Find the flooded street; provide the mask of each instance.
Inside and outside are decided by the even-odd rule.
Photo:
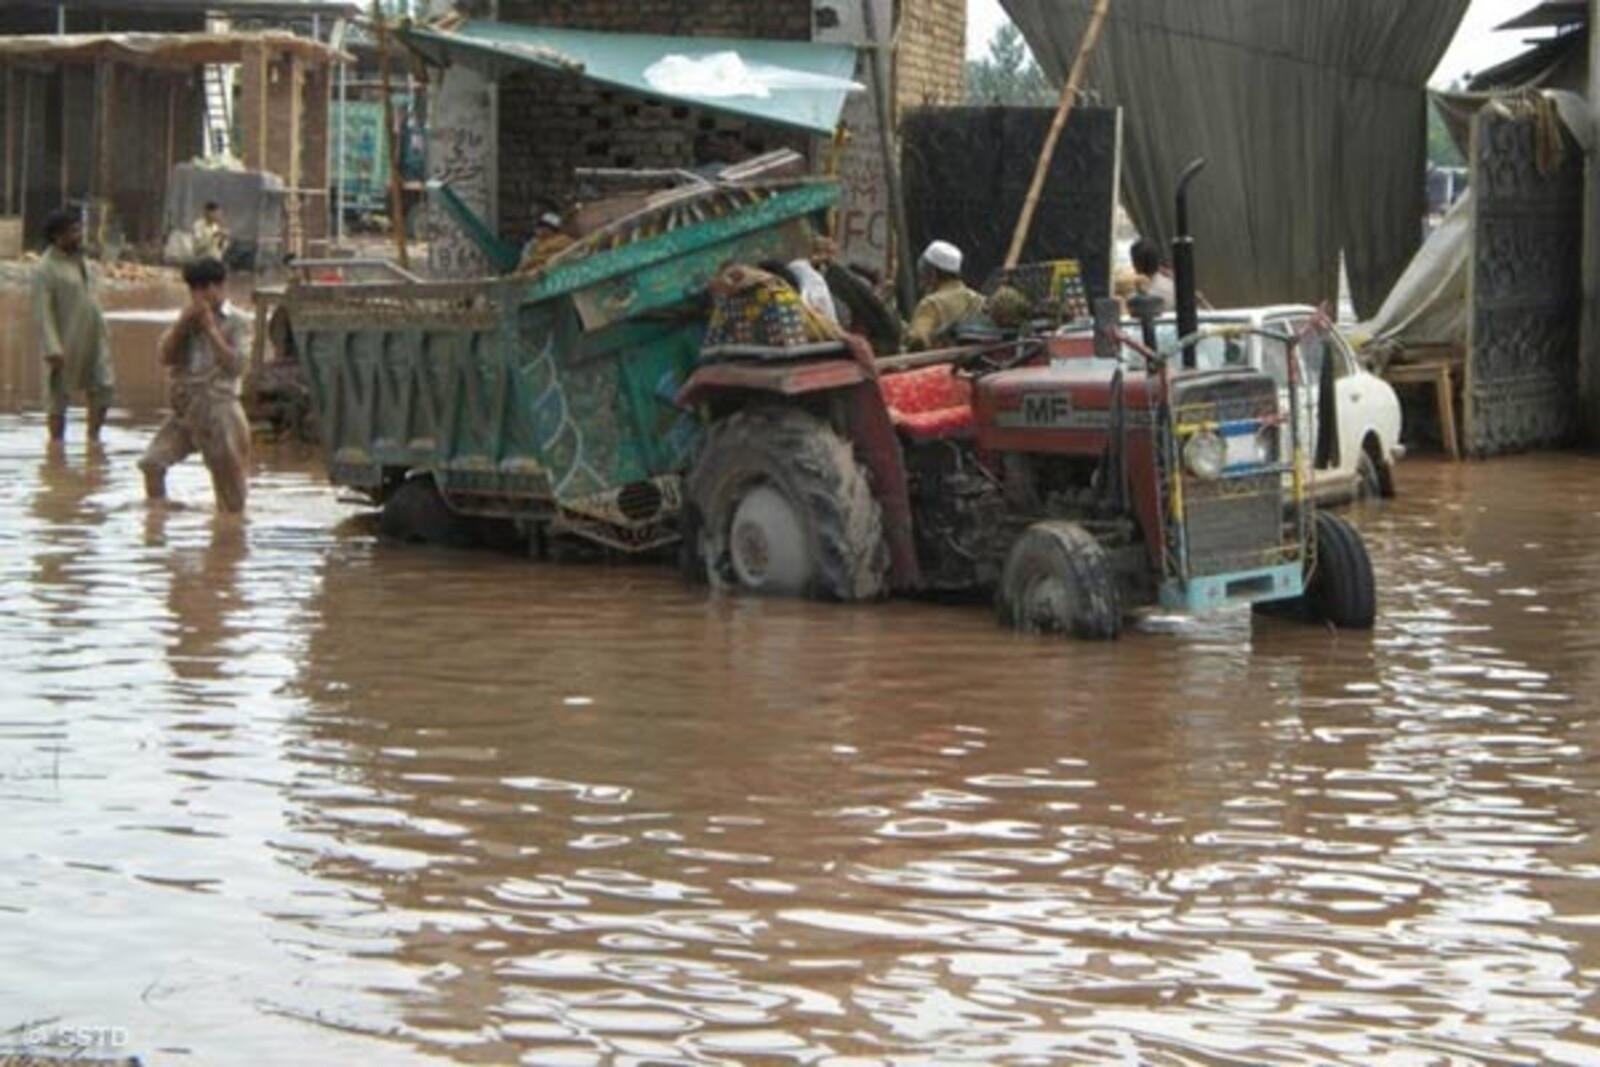
[[[146,510],[133,464],[153,427],[113,425],[104,456],[86,457],[76,411],[67,452],[47,458],[38,416],[0,416],[0,1027],[9,1042],[131,1055],[153,1064],[666,1063],[1600,1063],[1600,538],[1600,459],[1552,455],[1454,466],[1423,458],[1399,468],[1400,499],[1357,512],[1380,578],[1379,628],[1369,637],[1232,614],[1206,624],[1155,623],[1109,646],[1011,636],[983,609],[900,602],[855,608],[713,597],[652,566],[549,563],[381,544],[327,486],[315,455],[263,448],[244,524],[218,522],[198,460],[173,470],[174,511]]]

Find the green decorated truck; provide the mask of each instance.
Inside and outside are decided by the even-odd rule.
[[[693,183],[656,193],[644,206],[585,236],[538,271],[463,282],[433,282],[391,275],[368,281],[356,267],[332,262],[302,268],[282,298],[305,371],[331,480],[382,507],[386,529],[421,540],[471,538],[481,519],[500,520],[539,547],[548,537],[571,535],[627,552],[647,551],[677,541],[683,478],[699,441],[701,422],[674,399],[696,364],[706,324],[706,285],[725,263],[793,259],[807,250],[813,223],[836,202],[835,183],[813,179]]]

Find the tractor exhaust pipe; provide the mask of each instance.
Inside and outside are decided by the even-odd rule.
[[[1194,160],[1182,172],[1177,184],[1176,203],[1176,232],[1172,244],[1172,257],[1176,305],[1177,333],[1179,338],[1190,338],[1198,329],[1198,301],[1193,238],[1189,228],[1188,207],[1188,186],[1206,165],[1206,160],[1202,157]],[[1184,346],[1181,367],[1192,370],[1196,365],[1195,346],[1191,343]]]

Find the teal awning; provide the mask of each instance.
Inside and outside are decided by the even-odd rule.
[[[563,72],[635,93],[825,134],[833,132],[847,92],[860,88],[852,80],[857,59],[853,47],[804,42],[701,37],[678,37],[545,28],[486,20],[469,20],[450,30],[414,25],[398,31],[402,39],[427,61],[437,65],[462,64],[494,78],[532,66]]]

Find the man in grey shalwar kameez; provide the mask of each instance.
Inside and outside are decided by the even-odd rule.
[[[114,395],[114,377],[108,331],[82,249],[83,229],[78,214],[64,210],[52,214],[45,222],[44,234],[48,245],[32,278],[32,302],[45,363],[49,435],[52,443],[64,440],[68,405],[73,393],[83,393],[87,402],[87,440],[96,444]]]

